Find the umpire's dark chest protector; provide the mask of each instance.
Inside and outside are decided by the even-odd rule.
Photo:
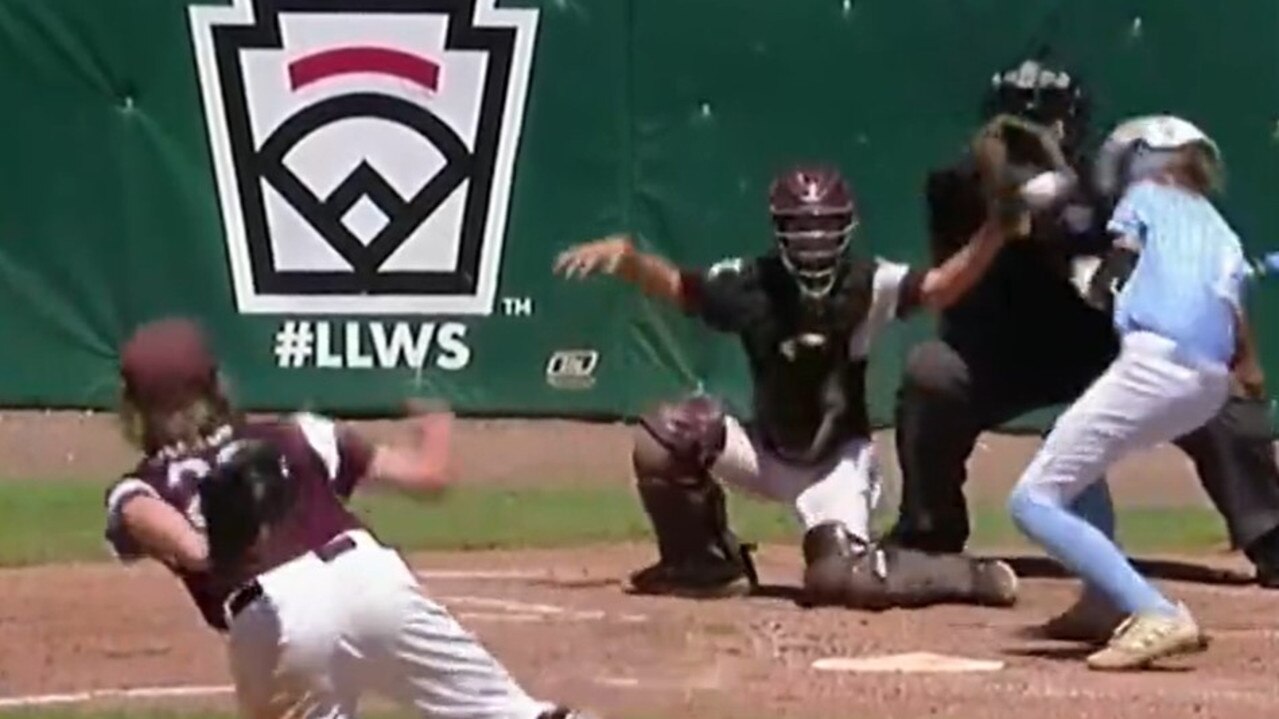
[[[831,292],[819,298],[804,297],[777,257],[765,256],[756,260],[746,308],[752,316],[739,332],[752,372],[754,396],[754,424],[764,442],[780,457],[803,465],[828,460],[843,443],[856,436],[870,435],[865,396],[866,352],[855,347],[855,337],[868,316],[873,296],[874,262],[857,258],[844,261]]]

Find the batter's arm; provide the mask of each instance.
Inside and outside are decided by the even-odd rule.
[[[673,263],[659,256],[639,251],[628,236],[613,236],[574,246],[559,255],[554,266],[554,271],[568,279],[584,278],[597,273],[617,277],[636,287],[648,296],[687,311],[689,302],[684,273]]]
[[[962,297],[984,274],[1006,242],[1006,236],[995,220],[991,219],[983,223],[967,243],[943,262],[927,271],[918,285],[918,304],[936,311],[944,310]]]
[[[124,529],[133,540],[151,557],[170,566],[190,571],[205,571],[208,567],[208,545],[206,539],[188,520],[182,513],[156,496],[139,494],[125,500],[117,510]]]

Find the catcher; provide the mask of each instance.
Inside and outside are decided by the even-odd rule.
[[[890,322],[923,307],[938,309],[950,305],[975,281],[1003,245],[1006,232],[998,223],[987,223],[966,248],[941,267],[921,272],[900,264],[860,258],[847,252],[859,217],[849,187],[836,169],[818,166],[789,169],[774,179],[769,195],[776,249],[753,259],[727,259],[705,270],[683,270],[662,258],[638,251],[628,237],[612,237],[569,248],[556,261],[556,271],[571,279],[601,273],[621,279],[703,321],[711,329],[738,335],[750,362],[754,388],[754,418],[749,424],[727,415],[714,398],[698,396],[661,406],[641,419],[632,454],[639,494],[657,538],[659,562],[630,576],[636,592],[704,597],[737,595],[749,591],[755,582],[751,560],[729,527],[721,481],[794,507],[803,526],[803,602],[871,609],[950,602],[1008,606],[1016,600],[1016,577],[1002,562],[875,547],[869,521],[881,489],[864,388],[868,356],[875,337]],[[991,188],[1012,183],[992,156]]]
[[[967,478],[966,463],[980,433],[1030,411],[1074,401],[1107,368],[1120,349],[1106,299],[1123,270],[1123,256],[1113,257],[1106,223],[1112,201],[1094,179],[1115,172],[1104,167],[1118,156],[1103,148],[1096,172],[1083,149],[1088,128],[1088,95],[1077,79],[1063,70],[1028,60],[995,75],[984,102],[986,114],[1012,113],[1051,126],[1074,173],[1053,171],[1058,159],[1025,157],[1020,175],[1043,178],[1029,188],[1034,210],[1028,241],[1010,242],[970,293],[942,313],[938,338],[915,347],[908,358],[896,406],[896,437],[903,484],[900,516],[891,538],[902,546],[933,552],[963,552],[970,532],[963,486]],[[1225,520],[1233,543],[1254,563],[1259,584],[1279,587],[1279,477],[1263,375],[1246,324],[1241,352],[1233,368],[1231,395],[1221,412],[1205,425],[1174,440],[1193,462],[1201,483]],[[963,248],[989,216],[979,164],[970,156],[930,173],[926,189],[933,259],[939,264]],[[1124,616],[1091,591],[1077,604],[1043,627],[1049,637],[1069,640],[1105,640]],[[1074,510],[1113,537],[1114,519],[1105,482],[1092,483],[1075,501]],[[1105,263],[1093,273],[1102,256],[1120,261]]]
[[[228,634],[228,657],[238,701],[244,716],[266,719],[282,717],[338,719],[355,716],[358,699],[367,689],[388,696],[425,718],[445,716],[502,719],[568,719],[581,715],[531,698],[507,672],[444,608],[422,595],[414,575],[397,552],[382,545],[343,504],[358,486],[374,482],[413,493],[432,495],[445,488],[451,421],[447,414],[426,414],[412,420],[413,445],[371,445],[348,429],[315,415],[300,415],[281,421],[244,421],[236,415],[219,382],[217,365],[197,326],[184,320],[164,320],[141,327],[122,350],[123,401],[120,415],[128,436],[144,453],[136,468],[109,488],[106,501],[108,542],[123,561],[152,557],[169,567],[183,582],[209,625]]]

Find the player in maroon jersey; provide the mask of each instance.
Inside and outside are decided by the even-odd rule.
[[[175,318],[145,325],[126,343],[120,359],[123,390],[121,416],[126,433],[145,455],[136,467],[107,491],[107,539],[124,561],[149,557],[164,563],[182,580],[209,625],[227,634],[229,662],[241,708],[247,717],[354,717],[359,697],[366,689],[391,697],[423,716],[486,719],[567,719],[581,715],[531,698],[507,672],[445,609],[423,595],[413,574],[398,553],[383,546],[343,504],[358,486],[376,482],[413,493],[435,494],[446,486],[451,423],[447,413],[427,413],[410,420],[416,441],[402,446],[371,444],[349,429],[310,413],[272,421],[246,421],[237,415],[220,384],[217,364],[195,323]],[[296,489],[291,507],[242,561],[211,569],[198,488],[200,482],[244,447],[265,442],[282,458],[281,471]]]

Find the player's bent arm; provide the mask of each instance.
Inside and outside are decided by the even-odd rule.
[[[374,447],[366,475],[370,480],[409,493],[431,497],[439,496],[448,488],[451,450],[451,416],[444,414],[431,414],[414,419],[414,442],[403,445],[380,444]]]
[[[205,538],[181,512],[157,497],[143,494],[139,494],[125,500],[117,510],[124,529],[130,538],[138,544],[147,555],[170,566],[190,571],[205,571],[208,567],[208,546]]]
[[[943,310],[953,304],[967,292],[987,270],[1005,243],[1005,235],[994,221],[987,221],[976,232],[967,244],[939,265],[929,270],[921,280],[919,292],[919,304],[935,311]]]

